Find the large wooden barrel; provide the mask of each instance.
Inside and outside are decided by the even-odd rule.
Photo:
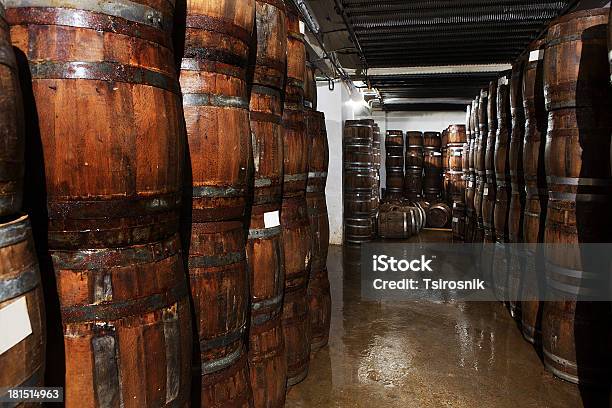
[[[440,202],[429,206],[426,211],[426,222],[428,227],[433,228],[446,228],[451,221],[452,212],[451,209],[447,204]]]
[[[423,132],[423,139],[424,158],[423,169],[423,195],[426,200],[436,200],[440,198],[442,193],[442,176],[443,168],[441,148],[441,134],[438,132]]]
[[[23,195],[24,153],[24,121],[23,102],[19,83],[17,63],[11,45],[9,29],[4,17],[5,13],[4,8],[0,3],[0,218],[17,213],[21,210]]]
[[[420,232],[424,226],[425,221],[421,210],[416,207],[399,201],[388,202],[381,205],[379,216],[379,234],[382,238],[393,239],[406,239]]]
[[[45,324],[45,306],[39,269],[29,220],[27,216],[20,216],[0,225],[0,319],[4,322],[17,322],[13,327],[3,327],[5,340],[0,348],[0,387],[34,387],[43,385],[45,366],[46,329]]]
[[[150,1],[126,2],[46,2],[12,1],[6,9],[13,43],[28,61],[41,145],[40,162],[44,172],[48,217],[48,242],[54,266],[64,330],[65,368],[65,406],[118,406],[122,400],[126,406],[183,406],[188,402],[191,372],[192,331],[186,279],[178,234],[178,226],[184,140],[183,113],[171,39],[171,30],[174,11],[172,4]],[[30,116],[25,122],[35,123],[36,118]]]
[[[423,133],[415,131],[407,131],[405,137],[405,180],[404,184],[405,196],[410,200],[414,200],[422,196],[423,168],[424,153],[423,146]]]
[[[472,242],[476,223],[475,216],[474,202],[475,190],[474,157],[475,134],[476,134],[473,124],[473,113],[472,104],[468,104],[466,108],[466,132],[467,142],[464,148],[464,156],[463,160],[465,187],[465,209],[466,213],[465,234],[465,242],[470,243]]]
[[[571,300],[560,302],[548,302],[544,305],[542,335],[544,362],[547,368],[561,378],[583,384],[608,382],[610,373],[609,323],[610,319],[609,305],[604,302],[574,301],[588,298],[589,288],[607,285],[607,281],[590,281],[596,271],[584,268],[592,259],[582,253],[580,243],[610,242],[611,215],[608,207],[612,199],[612,177],[610,167],[610,148],[612,93],[609,86],[602,86],[608,79],[609,70],[607,58],[606,28],[608,23],[608,9],[593,9],[568,14],[552,22],[548,32],[544,63],[544,83],[546,108],[549,116],[545,152],[545,164],[549,195],[545,229],[545,242],[552,244],[565,244],[568,249],[561,251],[545,250],[548,292],[567,294]]]
[[[484,243],[495,243],[494,213],[496,189],[495,178],[495,149],[497,130],[497,94],[498,80],[490,81],[488,94],[487,113],[488,122],[487,135],[484,164],[485,170],[485,183],[483,189],[482,211],[484,235]]]
[[[521,303],[521,327],[524,338],[532,343],[541,342],[541,328],[539,324],[541,317],[541,303],[538,297],[543,284],[540,274],[544,270],[543,257],[543,251],[535,244],[544,242],[544,231],[548,196],[544,160],[547,125],[547,116],[544,100],[543,73],[543,63],[545,40],[538,40],[528,46],[529,60],[525,65],[523,76],[523,103],[525,115],[525,130],[523,154],[523,167],[526,190],[526,201],[523,227],[526,255],[526,268],[521,288],[523,301]]]
[[[442,199],[448,202],[450,199],[450,181],[448,171],[449,173],[448,148],[448,136],[449,128],[445,128],[441,133],[441,147],[442,169]]]
[[[386,182],[385,199],[392,200],[402,198],[404,194],[404,138],[403,131],[399,130],[387,130],[385,139],[386,159],[385,163],[386,173]]]
[[[253,68],[254,74],[250,103],[250,121],[253,138],[254,178],[254,195],[246,250],[250,280],[250,318],[248,359],[254,407],[280,408],[285,404],[287,370],[284,338],[281,323],[282,301],[284,293],[284,268],[280,221],[280,213],[282,202],[284,129],[282,125],[282,117],[287,55],[287,37],[285,4],[280,1],[256,1],[257,53]]]
[[[329,244],[329,223],[325,192],[329,159],[329,153],[324,113],[320,112],[312,112],[308,120],[308,126],[311,143],[307,191],[306,196],[312,239],[311,272],[308,289],[311,333],[311,352],[319,349],[326,344],[329,336],[329,328],[331,312],[331,301],[326,264]],[[311,127],[310,121],[315,122],[316,126]]]
[[[486,180],[486,169],[485,165],[486,145],[488,135],[487,128],[487,118],[488,90],[483,88],[477,98],[478,100],[474,122],[478,129],[477,134],[475,157],[474,158],[476,179],[474,204],[476,219],[476,226],[474,234],[474,242],[483,242],[484,238],[484,230],[482,206],[484,197],[484,192]]]
[[[499,80],[497,94],[497,120],[498,124],[497,133],[494,150],[494,168],[496,184],[495,206],[494,213],[494,225],[496,242],[503,243],[508,241],[508,218],[510,194],[510,180],[509,153],[511,129],[511,117],[509,83],[507,76],[502,76]]]
[[[447,152],[448,169],[446,173],[449,185],[448,194],[450,201],[455,202],[465,202],[465,185],[463,163],[463,146],[467,139],[465,125],[451,125],[448,130],[447,145]]]

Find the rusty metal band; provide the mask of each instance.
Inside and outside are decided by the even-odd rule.
[[[12,45],[7,40],[0,39],[0,65],[3,65],[11,69],[16,70],[17,68],[17,64],[13,50]]]
[[[281,99],[282,95],[281,91],[278,90],[274,88],[268,86],[258,85],[254,84],[251,89],[252,93],[266,95],[274,97],[278,99]]]
[[[8,11],[7,18],[13,25],[51,25],[90,29],[93,30],[125,35],[156,43],[168,48],[172,47],[171,46],[170,32],[157,29],[153,27],[120,18],[85,10],[81,10],[61,8],[13,8]]]
[[[151,313],[160,310],[176,303],[180,300],[187,297],[188,293],[187,285],[183,281],[182,283],[165,292],[139,298],[119,301],[113,301],[104,303],[96,304],[65,306],[61,308],[62,318],[64,324],[106,320],[119,320],[126,317]]]
[[[203,375],[210,374],[221,370],[230,367],[240,359],[243,353],[242,347],[240,347],[235,350],[229,354],[221,358],[213,360],[206,362],[202,362],[201,367],[201,371]]]
[[[590,272],[563,267],[552,263],[546,260],[546,271],[547,275],[552,274],[558,275],[564,278],[575,279],[577,283],[574,285],[561,282],[551,278],[551,276],[547,276],[547,283],[555,289],[576,295],[581,294],[587,295],[590,292],[594,292],[597,290],[595,286],[590,285],[587,287],[580,285],[586,281],[595,282],[602,281],[596,286],[600,288],[606,278],[605,274],[601,274],[596,272]]]
[[[538,218],[542,215],[539,213],[537,213],[529,211],[525,210],[527,211],[524,211],[524,215],[527,216],[535,218]]]
[[[230,36],[242,42],[246,45],[250,44],[251,38],[251,33],[244,28],[233,23],[226,19],[217,18],[209,15],[193,14],[187,14],[185,24],[186,28],[196,29],[200,29],[213,32],[218,34]]]
[[[298,32],[288,31],[287,34],[287,38],[290,39],[301,42],[304,42],[304,36],[302,33]]]
[[[152,264],[174,256],[179,252],[180,244],[178,237],[174,236],[167,240],[149,244],[120,248],[91,249],[72,251],[52,251],[51,256],[54,265],[57,269],[66,270],[77,270],[81,271],[86,270],[90,271],[107,270],[110,268],[131,265]]]
[[[546,188],[542,188],[529,186],[525,186],[525,191],[528,196],[532,197],[536,196],[543,197],[547,197],[548,195],[548,191]]]
[[[298,130],[302,130],[299,128],[305,128],[304,119],[304,115],[303,102],[302,98],[297,98],[293,103],[287,98],[284,103],[284,111],[289,113],[293,115],[300,115],[300,118],[294,118],[288,117],[284,122],[285,128],[288,128]]]
[[[231,331],[224,335],[220,336],[210,339],[200,339],[200,351],[208,351],[217,348],[226,347],[237,341],[242,339],[246,332],[246,323]]]
[[[286,61],[281,61],[269,58],[257,56],[256,61],[256,69],[264,67],[267,68],[271,68],[279,72],[284,76],[286,72]]]
[[[295,182],[306,181],[309,174],[305,173],[300,173],[298,174],[285,174],[283,179],[285,183],[288,182]]]
[[[172,30],[173,17],[165,14],[149,6],[127,0],[114,0],[110,1],[86,0],[5,0],[5,5],[7,9],[16,8],[57,8],[81,10],[102,14],[107,16],[121,18],[136,23],[156,28],[170,33]]]
[[[308,178],[326,178],[328,174],[328,172],[324,171],[322,172],[309,172],[308,174]]]
[[[580,383],[578,375],[572,375],[564,371],[559,370],[557,367],[551,365],[547,360],[551,360],[557,364],[561,365],[563,367],[568,367],[574,370],[578,369],[575,363],[557,356],[553,354],[544,348],[543,349],[543,354],[545,355],[544,362],[545,367],[552,373],[556,376],[562,379],[575,384]]]
[[[284,1],[280,0],[257,0],[258,3],[265,3],[277,8],[281,10],[282,12],[286,12],[286,7]]]
[[[244,69],[248,66],[248,62],[247,58],[222,50],[212,48],[200,47],[190,47],[185,49],[184,54],[184,58],[189,59],[194,59],[198,61],[214,61],[225,64],[238,67]]]
[[[30,222],[28,218],[24,217],[23,219],[17,222],[8,223],[0,226],[0,248],[7,247],[23,241],[27,239],[31,231]]]
[[[567,177],[551,176],[547,176],[548,183],[561,185],[582,186],[605,187],[612,187],[612,179],[608,178],[607,179],[601,178],[583,178]]]
[[[549,40],[546,45],[547,49],[549,48],[563,43],[577,41],[583,42],[591,40],[599,40],[607,42],[607,27],[602,24],[590,28],[589,30],[582,31],[576,34],[568,35],[553,39]]]
[[[271,298],[258,301],[254,301],[250,304],[253,311],[258,312],[263,309],[266,309],[272,307],[275,311],[280,307],[282,307],[282,303],[284,295],[284,291]],[[281,278],[281,282],[285,281]],[[260,321],[258,324],[264,323]],[[283,273],[281,269],[281,276]],[[269,320],[269,316],[267,320],[265,321]]]
[[[243,67],[239,67],[221,62],[208,60],[202,60],[194,58],[183,58],[181,62],[181,71],[199,71],[212,72],[237,78],[246,81],[246,71]]]
[[[137,85],[145,85],[158,88],[178,94],[180,93],[180,89],[177,79],[155,71],[129,65],[105,61],[101,62],[93,62],[71,61],[67,62],[53,61],[29,62],[30,71],[33,79],[77,79],[94,80],[114,82],[122,82]]]
[[[197,268],[220,267],[231,265],[240,264],[247,258],[243,250],[238,252],[233,252],[221,255],[200,256],[196,256],[190,255],[188,259],[188,266],[191,268]]]
[[[192,198],[237,198],[244,197],[248,191],[244,188],[238,188],[229,186],[227,187],[200,186],[193,186]]]
[[[254,182],[254,186],[257,187],[261,188],[262,187],[268,187],[273,185],[273,180],[269,178],[255,178]]]
[[[158,195],[154,197],[113,199],[85,201],[63,201],[51,199],[47,204],[48,216],[50,220],[80,219],[78,220],[95,219],[122,218],[132,217],[136,216],[141,217],[145,215],[171,211],[175,210],[180,205],[181,197],[179,193],[172,193],[170,194]]]
[[[38,286],[40,283],[40,277],[38,264],[35,262],[28,266],[16,277],[7,279],[0,279],[0,303],[4,302],[8,300],[22,295]]]
[[[281,234],[281,226],[275,226],[275,227],[259,229],[249,229],[248,238],[251,239],[258,239],[271,238],[277,236]]]
[[[259,112],[250,111],[250,120],[257,122],[264,122],[271,123],[281,126],[283,123],[282,117],[283,116],[269,113]]]
[[[214,94],[204,93],[185,93],[182,95],[183,101],[183,106],[209,106],[231,108],[242,109],[249,110],[249,102],[248,98],[236,96],[231,96]]]

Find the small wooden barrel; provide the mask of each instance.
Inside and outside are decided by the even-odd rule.
[[[3,7],[0,3],[0,217],[16,214],[21,210],[23,195],[24,153],[24,120],[23,103],[19,81],[17,64],[10,40],[9,28],[4,18],[5,12]]]
[[[612,130],[612,120],[609,113],[612,106],[612,93],[608,86],[600,86],[608,80],[606,29],[608,22],[608,8],[579,11],[562,17],[552,22],[549,28],[544,63],[545,104],[549,115],[545,152],[545,164],[549,194],[545,231],[545,242],[553,244],[566,244],[575,251],[547,251],[545,255],[548,291],[569,294],[573,300],[580,286],[580,278],[585,281],[583,289],[591,285],[600,286],[606,282],[589,282],[593,272],[585,271],[585,263],[591,262],[580,251],[579,243],[609,242],[612,223],[609,207],[612,197],[612,177],[610,167],[610,134]],[[551,302],[544,305],[542,335],[545,366],[556,375],[569,381],[585,384],[607,382],[610,372],[609,360],[610,354],[608,331],[610,316],[609,308],[600,302],[585,302],[570,300],[564,302]]]
[[[284,86],[285,78],[287,71],[287,38],[286,11],[284,1],[272,1],[258,0],[256,3],[256,11],[257,55],[254,61],[251,61],[253,72],[253,83],[266,87],[282,90]]]
[[[528,48],[530,57],[524,68],[523,83],[523,102],[525,114],[525,129],[523,159],[523,166],[526,189],[526,201],[523,227],[525,246],[527,253],[525,278],[522,283],[522,296],[525,300],[521,302],[521,326],[524,338],[533,344],[540,340],[541,330],[538,318],[541,312],[540,302],[537,298],[541,283],[538,278],[537,271],[545,269],[541,261],[543,254],[535,244],[544,242],[544,233],[548,195],[544,163],[545,142],[548,121],[544,100],[543,75],[543,63],[545,40],[539,40],[531,44]]]
[[[386,134],[385,144],[386,154],[386,159],[385,163],[386,171],[386,199],[395,199],[403,197],[404,193],[404,142],[403,131],[399,130],[388,130]]]
[[[281,214],[282,237],[285,262],[284,274],[285,280],[285,295],[282,316],[282,321],[287,359],[287,384],[291,386],[303,380],[307,376],[310,351],[310,332],[309,303],[307,293],[307,289],[311,267],[310,263],[311,255],[311,233],[308,216],[306,199],[302,197],[284,198]]]
[[[493,217],[494,213],[496,188],[495,181],[495,163],[494,159],[497,128],[497,81],[491,81],[489,85],[487,108],[487,113],[488,123],[486,145],[484,158],[485,176],[483,191],[482,210],[484,237],[484,242],[489,243],[495,242],[495,230]]]
[[[426,214],[427,226],[431,228],[444,228],[448,226],[451,220],[452,212],[450,207],[444,203],[437,203],[432,205],[427,209]]]
[[[29,220],[27,216],[22,216],[0,225],[0,315],[3,321],[16,320],[23,322],[20,336],[9,343],[4,342],[0,350],[0,387],[30,387],[43,386],[45,363],[46,330],[45,323],[45,307],[37,259]],[[17,330],[13,327],[3,327],[3,331]],[[8,405],[13,406],[30,406],[30,404]]]
[[[305,87],[304,102],[304,107],[309,110],[316,111],[317,105],[317,90],[315,76],[315,68],[313,64],[306,62],[306,67],[305,82],[304,89]]]
[[[453,241],[460,242],[465,242],[465,230],[466,222],[465,207],[463,202],[454,201],[452,211],[452,225]]]
[[[441,134],[438,132],[424,132],[423,137],[424,142],[423,187],[423,195],[425,199],[435,200],[441,197],[442,191],[442,176],[443,168],[441,148]]]
[[[380,209],[378,230],[381,237],[388,239],[406,239],[419,233],[424,226],[424,219],[421,210],[417,207],[400,202],[389,202],[382,205]]]
[[[508,241],[508,221],[510,194],[510,182],[509,151],[511,128],[511,113],[509,96],[508,77],[502,76],[499,80],[497,94],[497,117],[498,127],[494,150],[494,168],[496,184],[496,190],[494,216],[493,215],[496,242],[503,243]]]

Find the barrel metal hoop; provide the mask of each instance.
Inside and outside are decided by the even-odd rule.
[[[328,174],[328,172],[327,171],[324,171],[320,172],[310,172],[308,173],[308,177],[309,179],[316,178],[326,178]]]
[[[192,194],[193,198],[237,198],[245,196],[247,190],[243,188],[238,188],[230,186],[225,187],[207,186],[194,186],[192,190]]]
[[[275,227],[259,229],[249,229],[248,238],[251,239],[256,239],[269,238],[277,236],[281,234],[281,226],[275,226]]]
[[[306,41],[304,39],[304,34],[297,32],[288,31],[287,33],[287,37],[296,41],[302,42]]]
[[[30,265],[15,278],[7,279],[0,279],[0,303],[4,302],[10,299],[20,296],[33,289],[40,284],[40,277],[38,265],[36,262]]]
[[[251,303],[252,310],[257,311],[267,308],[272,307],[272,306],[276,308],[278,306],[282,304],[283,297],[285,292],[281,292],[281,293],[273,297],[268,299],[264,299],[259,301],[255,301]]]
[[[244,335],[246,332],[246,323],[244,323],[236,329],[231,331],[227,334],[210,339],[200,339],[200,348],[202,351],[206,351],[217,348],[226,347],[239,340],[244,337]]]
[[[254,186],[258,188],[267,187],[272,186],[274,182],[272,179],[268,178],[256,178],[254,181]]]
[[[238,67],[244,69],[248,66],[248,60],[244,57],[222,50],[204,47],[190,47],[185,49],[184,54],[184,58],[189,59],[193,59],[197,61],[214,61],[232,66]]]
[[[612,179],[597,178],[567,177],[551,176],[547,176],[548,183],[555,184],[563,185],[582,186],[591,186],[608,187],[612,186]]]
[[[549,200],[554,201],[565,201],[588,202],[596,202],[605,203],[609,202],[611,197],[611,193],[605,194],[598,194],[576,193],[566,193],[553,191],[549,191]]]
[[[298,174],[285,174],[284,177],[284,182],[294,182],[303,181],[307,180],[308,176],[308,173],[300,173]]]
[[[581,270],[577,270],[568,268],[552,263],[548,260],[546,260],[546,269],[550,270],[559,275],[571,278],[582,279],[595,279],[599,276],[597,273],[589,272]]]
[[[250,114],[250,120],[256,122],[264,122],[271,123],[281,126],[283,123],[282,116],[276,114],[260,112],[250,111],[249,116]]]
[[[187,297],[188,293],[187,285],[183,282],[165,292],[134,299],[107,302],[98,304],[78,305],[67,306],[61,307],[62,319],[63,323],[65,324],[104,320],[118,320],[130,316],[141,315],[157,311],[170,306]]]
[[[237,264],[239,264],[245,260],[246,258],[244,251],[239,251],[237,252],[233,252],[221,255],[197,256],[190,255],[188,259],[188,264],[189,268],[197,268],[220,267]]]
[[[246,72],[244,68],[232,65],[229,65],[223,62],[212,60],[203,60],[196,58],[183,58],[181,62],[181,71],[205,71],[234,77],[246,81]]]
[[[195,106],[210,106],[242,109],[247,110],[249,109],[249,102],[248,98],[237,96],[231,96],[206,93],[185,93],[182,95],[183,99],[183,105],[192,107]]]
[[[264,57],[258,56],[256,60],[255,70],[266,68],[271,68],[275,70],[284,75],[286,71],[286,61],[282,61]],[[280,77],[279,80],[280,82]]]
[[[607,41],[606,37],[607,33],[607,27],[602,25],[598,25],[590,28],[593,30],[586,30],[576,34],[566,35],[561,37],[548,40],[546,45],[547,49],[552,47],[566,42],[579,41],[583,42],[590,40],[598,40]]]
[[[250,91],[254,94],[261,94],[271,96],[276,98],[281,99],[282,96],[280,91],[274,88],[268,86],[258,85],[253,85]]]
[[[186,28],[195,29],[200,29],[217,33],[217,34],[226,35],[237,39],[247,45],[251,42],[251,34],[244,28],[232,23],[228,20],[215,17],[209,15],[193,14],[188,14],[186,17],[185,24]]]
[[[268,4],[279,9],[283,12],[286,12],[286,7],[283,1],[281,0],[257,0],[260,2]]]
[[[6,224],[0,227],[0,248],[8,247],[22,241],[26,240],[30,232],[30,222],[28,218],[25,218],[20,221]]]
[[[172,24],[173,20],[172,16],[165,15],[159,11],[146,5],[126,0],[99,1],[95,0],[5,0],[5,5],[7,9],[16,8],[59,8],[81,10],[107,15],[113,17],[118,17],[126,20],[156,28],[168,32],[172,32]]]
[[[203,375],[211,374],[229,367],[239,360],[243,353],[243,349],[240,347],[235,350],[229,354],[221,358],[206,362],[202,362],[201,366],[201,370]]]
[[[133,265],[153,263],[159,262],[177,254],[178,253],[180,244],[178,238],[175,236],[167,240],[154,243],[122,248],[90,249],[75,251],[52,251],[51,256],[55,267],[60,270],[75,270],[79,271],[86,270],[92,271],[105,270],[115,267],[119,267],[127,265]]]
[[[158,88],[178,94],[180,93],[180,88],[176,79],[161,73],[147,69],[129,65],[105,61],[100,62],[68,61],[70,62],[50,61],[42,61],[38,62],[30,62],[29,66],[31,73],[33,79],[74,79],[95,80],[113,82],[120,82],[138,85],[145,85]]]

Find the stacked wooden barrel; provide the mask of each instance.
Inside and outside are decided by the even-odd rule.
[[[547,34],[544,61],[544,83],[546,108],[548,112],[548,125],[545,152],[545,165],[549,194],[544,240],[549,244],[563,245],[564,251],[546,247],[546,268],[548,292],[565,297],[565,301],[548,302],[544,304],[542,320],[542,340],[545,366],[554,374],[569,381],[584,384],[603,383],[609,386],[610,364],[609,326],[610,312],[608,302],[586,302],[592,289],[608,285],[608,274],[587,267],[594,260],[582,254],[581,243],[609,242],[611,224],[609,206],[612,199],[612,179],[610,165],[610,135],[612,131],[612,95],[607,83],[609,76],[606,30],[609,10],[605,8],[579,11],[559,18],[551,23]]]
[[[544,100],[543,74],[544,40],[538,40],[528,46],[529,60],[525,65],[523,77],[523,103],[525,115],[525,128],[523,158],[523,169],[526,188],[526,201],[523,228],[526,254],[526,266],[524,278],[521,284],[522,301],[521,306],[521,327],[524,338],[532,343],[541,342],[541,332],[538,318],[541,313],[541,303],[538,295],[544,282],[540,279],[540,271],[544,271],[543,254],[541,247],[536,244],[544,242],[544,232],[548,195],[544,161],[544,155],[546,142],[547,116]]]
[[[307,291],[310,276],[311,244],[311,235],[306,198],[306,188],[308,172],[310,141],[306,129],[304,106],[305,76],[305,63],[306,53],[303,34],[300,30],[300,23],[298,11],[293,5],[287,3],[286,25],[287,29],[287,82],[283,116],[285,133],[284,138],[284,180],[281,219],[284,259],[285,295],[282,316],[282,321],[287,359],[287,384],[291,386],[303,380],[307,376],[310,353],[310,330],[309,307]]]
[[[358,244],[372,240],[375,231],[374,216],[377,210],[375,206],[373,169],[373,156],[372,145],[374,129],[372,120],[346,120],[343,132],[343,166],[344,242],[351,244]]]
[[[417,206],[409,205],[399,201],[386,202],[381,205],[379,217],[379,234],[382,238],[395,239],[406,239],[419,233],[425,225],[425,212],[421,207]]]
[[[472,103],[466,107],[466,132],[467,142],[464,146],[464,153],[463,162],[465,185],[465,199],[466,215],[464,241],[470,243],[473,241],[476,224],[476,220],[474,203],[475,191],[475,173],[474,162],[476,137],[476,131],[473,124],[474,114]]]
[[[192,186],[191,232],[189,242],[189,279],[198,340],[195,350],[199,351],[198,368],[202,377],[194,380],[194,391],[201,385],[201,406],[220,406],[231,401],[238,406],[248,406],[252,399],[246,353],[247,341],[246,335],[250,289],[246,257],[246,229],[245,217],[249,206],[251,142],[249,123],[249,84],[246,78],[248,60],[251,49],[251,34],[254,28],[255,0],[238,3],[230,0],[218,1],[199,0],[188,2],[185,24],[185,41],[180,76],[189,149],[190,179]]]
[[[422,196],[423,176],[424,153],[423,144],[423,133],[415,131],[407,131],[405,137],[405,172],[404,189],[406,198],[413,201]]]
[[[476,226],[474,234],[474,242],[483,242],[484,238],[484,230],[482,206],[484,193],[484,189],[486,181],[486,173],[485,160],[487,136],[487,112],[488,90],[482,89],[477,99],[475,106],[474,125],[477,129],[474,164],[476,176],[475,195],[474,202],[476,221]]]
[[[447,128],[441,132],[441,149],[440,147],[442,162],[442,200],[448,203],[451,203],[450,194],[450,181],[448,177],[449,168],[448,155],[448,135],[449,129]]]
[[[495,146],[497,131],[497,80],[490,82],[488,91],[487,114],[488,123],[486,145],[484,156],[484,162],[485,174],[483,191],[482,208],[484,239],[485,243],[495,243],[495,233],[493,217],[494,213],[496,188],[495,179]]]
[[[257,52],[252,69],[254,73],[250,99],[250,125],[252,133],[252,152],[254,163],[254,188],[247,246],[247,256],[250,279],[250,317],[248,358],[254,407],[284,407],[286,389],[287,363],[281,319],[284,290],[284,269],[280,220],[282,202],[284,129],[282,123],[282,118],[287,56],[287,43],[286,14],[284,2],[256,1]]]
[[[380,175],[381,161],[381,136],[380,129],[377,123],[374,123],[373,128],[373,139],[372,143],[373,161],[373,174],[374,180],[373,185],[374,207],[377,210],[373,213],[375,230],[373,235],[376,235],[377,217],[381,199],[381,179]]]
[[[441,198],[442,194],[443,184],[442,173],[443,175],[443,167],[441,147],[442,140],[440,132],[423,132],[423,148],[424,152],[423,169],[423,197],[427,200],[435,201]]]
[[[18,76],[18,67],[12,47],[8,26],[5,19],[5,10],[0,3],[0,220],[0,320],[4,322],[16,322],[13,327],[3,327],[3,340],[0,350],[0,384],[4,387],[30,387],[43,385],[45,373],[46,339],[45,308],[40,272],[31,229],[29,217],[21,214],[23,197],[24,157],[24,147],[25,141],[23,104]]]
[[[465,237],[465,188],[464,169],[463,164],[464,146],[467,141],[466,125],[451,125],[448,129],[447,144],[448,170],[446,174],[448,181],[448,197],[452,207],[452,223],[453,235],[455,240],[463,241]]]
[[[385,142],[386,158],[385,162],[386,174],[386,179],[385,200],[401,199],[404,195],[404,135],[402,130],[387,130],[386,135]]]
[[[6,9],[13,43],[29,61],[32,91],[38,118],[28,117],[28,122],[38,120],[42,155],[39,160],[46,176],[46,192],[48,223],[48,246],[53,261],[64,330],[65,366],[64,406],[118,406],[125,400],[139,406],[185,406],[188,402],[191,371],[192,334],[189,301],[178,228],[184,138],[183,115],[171,39],[171,30],[174,11],[171,3],[120,3],[74,2],[67,6],[49,2],[16,2]]]

